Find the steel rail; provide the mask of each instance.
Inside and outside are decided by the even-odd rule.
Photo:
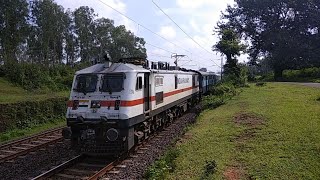
[[[4,154],[0,154],[0,162],[1,162],[13,159],[20,156],[24,155],[47,146],[51,144],[54,144],[62,140],[63,140],[63,138],[60,134],[60,136],[53,136],[54,138],[50,137],[48,140],[48,136],[60,132],[63,128],[64,127],[60,127],[58,128],[52,129],[47,131],[30,136],[16,140],[0,145],[0,152],[4,152]],[[34,142],[39,142],[35,144],[31,143]],[[45,140],[42,139],[47,139]]]

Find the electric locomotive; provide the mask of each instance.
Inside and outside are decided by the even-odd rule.
[[[142,58],[128,58],[120,60],[118,63],[107,63],[97,64],[79,71],[75,74],[74,78],[66,115],[68,129],[67,127],[63,132],[63,136],[68,139],[71,139],[72,145],[87,154],[117,156],[130,150],[133,146],[149,136],[153,132],[171,122],[174,118],[179,116],[200,101],[202,93],[203,75],[199,72],[170,66],[165,62],[151,62]]]

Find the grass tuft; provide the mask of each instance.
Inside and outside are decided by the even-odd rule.
[[[152,165],[152,166],[148,168],[147,172],[145,173],[145,177],[146,179],[159,180],[165,179],[165,178],[169,172],[170,173],[174,171],[176,166],[175,159],[178,157],[179,153],[179,152],[176,148],[172,148],[168,150],[164,156],[163,156]]]
[[[204,167],[204,172],[201,178],[202,179],[210,179],[208,178],[216,172],[217,165],[215,160],[211,160],[213,161],[206,161],[206,163]]]
[[[264,82],[260,82],[256,83],[256,86],[263,87],[261,86],[266,86],[266,83]]]

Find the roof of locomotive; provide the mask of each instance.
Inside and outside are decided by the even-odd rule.
[[[150,70],[148,70],[142,67],[131,64],[121,63],[114,63],[109,67],[105,64],[96,64],[87,68],[77,71],[76,74],[90,74],[95,73],[99,74],[99,73],[103,74],[104,73],[123,72],[150,72]]]
[[[213,72],[210,72],[198,71],[199,72],[203,75],[217,75]]]

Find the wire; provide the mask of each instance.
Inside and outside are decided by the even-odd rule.
[[[111,6],[107,4],[101,0],[97,0],[99,1],[110,8],[117,12],[128,19],[137,24],[138,24],[138,28],[140,26],[150,32],[163,39],[167,41],[173,45],[178,47],[187,52],[192,53],[188,50],[183,48],[183,47],[176,44],[164,37],[155,32],[143,25],[131,18],[119,11]]]
[[[145,29],[155,35],[170,43],[175,46],[176,46],[185,51],[190,53],[191,55],[194,54],[190,51],[186,49],[181,46],[180,46],[155,32],[133,19],[116,9],[106,3],[101,0],[98,0],[98,1],[107,6],[124,17],[130,20],[138,25],[138,31],[140,26],[141,27]],[[146,44],[147,44],[155,48],[163,50],[172,54],[175,52],[171,52],[171,51],[146,42]],[[204,49],[202,46],[193,39],[185,32],[167,15],[185,34],[201,47]],[[159,6],[153,2],[153,0],[151,1],[165,14]],[[216,65],[220,67],[219,65],[212,60],[209,60],[215,63]],[[199,57],[204,60],[206,60],[201,56],[197,56]],[[206,50],[207,49],[205,49],[208,53],[209,51]]]
[[[146,42],[146,44],[151,46],[162,50],[170,53],[172,54],[175,52],[170,51],[165,49],[152,44]]]
[[[187,33],[171,18],[168,14],[164,12],[160,6],[152,0],[153,4],[165,15],[179,28],[182,32],[186,35],[195,43],[204,50],[210,54],[211,54],[213,53],[209,51],[202,46],[196,41]],[[212,60],[210,61],[214,62],[218,67],[220,67],[217,63]]]

